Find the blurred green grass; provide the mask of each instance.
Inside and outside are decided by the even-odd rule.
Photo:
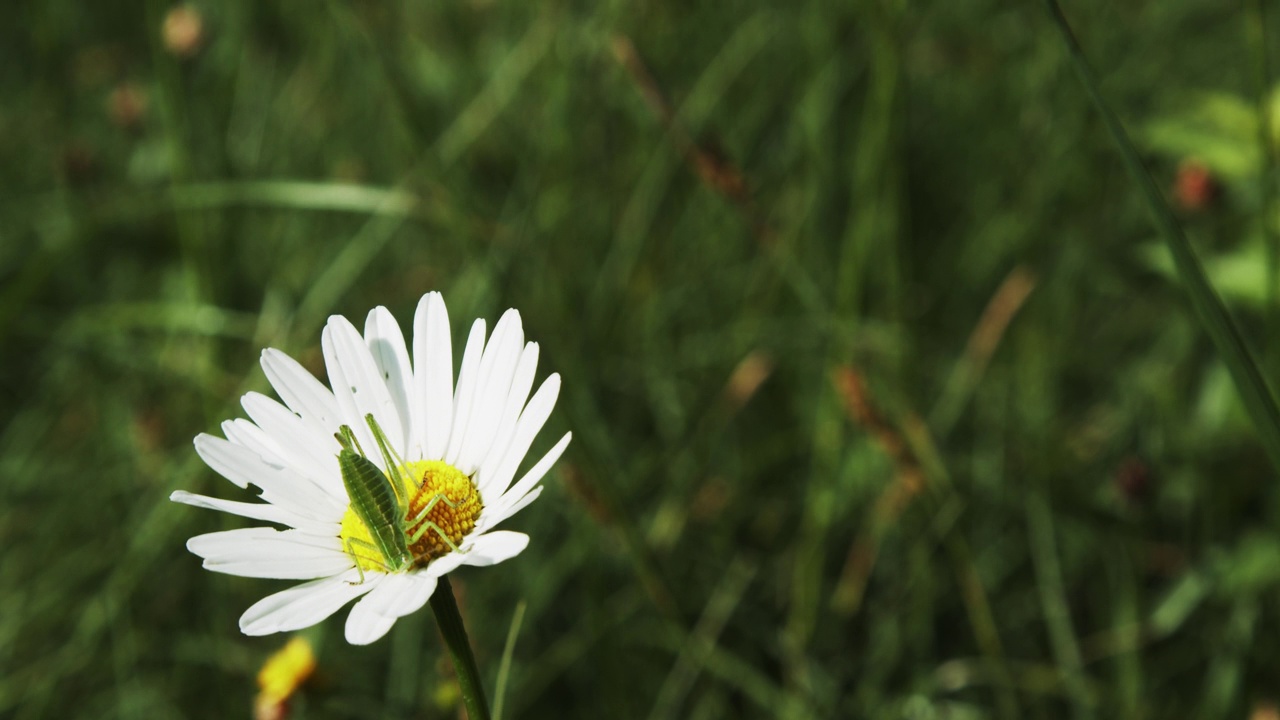
[[[576,438],[542,499],[512,522],[534,540],[518,560],[456,580],[490,692],[516,604],[528,602],[506,689],[506,717],[1230,718],[1279,700],[1280,554],[1275,483],[1227,378],[1174,283],[1149,265],[1150,221],[1038,4],[855,2],[684,4],[201,2],[205,41],[187,58],[164,47],[165,3],[19,3],[0,37],[0,541],[0,717],[226,717],[249,713],[257,667],[285,638],[243,638],[235,618],[277,583],[208,574],[182,546],[187,536],[245,523],[167,502],[176,487],[246,500],[195,458],[190,438],[237,414],[242,392],[267,389],[256,356],[268,344],[293,354],[322,376],[317,332],[330,312],[356,317],[381,303],[404,321],[422,291],[442,290],[457,321],[516,307],[565,387],[548,438],[569,428]],[[1135,128],[1179,119],[1205,90],[1255,104],[1258,48],[1246,41],[1256,15],[1206,0],[1112,4],[1090,0],[1065,7],[1119,114]],[[318,630],[319,675],[294,705],[295,717],[453,717],[448,665],[427,613],[415,614],[372,648],[346,647],[332,619]],[[1185,224],[1203,252],[1228,257],[1257,239],[1263,185],[1242,172]],[[1255,293],[1233,308],[1275,375],[1274,294]],[[1151,166],[1170,184],[1184,148],[1151,141]],[[849,367],[863,383],[859,397],[842,394]],[[1025,301],[1009,302],[1009,278],[1023,278]],[[990,305],[1008,328],[991,336]]]

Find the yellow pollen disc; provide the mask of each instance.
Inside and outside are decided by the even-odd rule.
[[[474,528],[483,508],[479,492],[471,479],[453,466],[441,461],[409,461],[402,468],[415,485],[408,499],[399,498],[406,519],[406,541],[416,566],[424,567],[432,560],[451,553]],[[342,519],[340,536],[344,548],[352,547],[356,562],[362,570],[386,571],[385,561],[379,555],[369,530],[352,509],[348,508]]]
[[[421,537],[409,546],[418,566],[425,565],[431,560],[446,555],[462,542],[474,528],[483,508],[479,492],[471,479],[454,467],[441,461],[419,461],[407,464],[411,477],[420,482],[420,487],[410,501],[406,517],[410,519],[421,518],[407,529],[410,538],[422,531]],[[431,509],[423,514],[426,507]]]

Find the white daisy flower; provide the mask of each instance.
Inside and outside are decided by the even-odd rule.
[[[241,402],[250,418],[223,422],[224,439],[201,433],[195,440],[196,451],[209,466],[242,489],[252,484],[261,489],[262,503],[228,501],[177,490],[171,500],[286,526],[290,529],[254,527],[195,536],[186,545],[210,570],[249,577],[310,580],[256,602],[240,618],[240,629],[249,636],[294,631],[321,621],[358,597],[347,618],[345,636],[352,644],[368,644],[382,637],[399,618],[420,609],[430,598],[440,577],[461,565],[490,566],[519,554],[530,540],[526,534],[493,529],[539,496],[541,479],[571,441],[568,433],[513,485],[516,471],[554,406],[561,381],[556,373],[548,377],[530,399],[539,351],[537,343],[525,343],[519,313],[508,309],[486,344],[484,319],[473,323],[455,388],[449,322],[442,295],[430,292],[419,301],[413,325],[412,359],[399,325],[383,306],[368,314],[363,336],[344,317],[332,316],[322,334],[322,347],[332,392],[284,352],[266,348],[261,361],[267,377],[284,404],[258,393],[245,394]],[[338,458],[344,447],[335,436],[346,426],[355,443],[391,482],[404,523],[394,528],[408,554],[393,559],[378,550],[388,527],[370,529],[349,497]],[[388,463],[379,451],[379,431],[396,460]]]

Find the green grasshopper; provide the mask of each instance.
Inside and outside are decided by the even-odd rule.
[[[422,522],[439,501],[454,509],[458,506],[442,493],[435,496],[412,518],[405,518],[410,499],[421,486],[404,473],[404,462],[389,445],[384,434],[371,413],[366,419],[379,448],[391,478],[367,458],[349,426],[343,425],[335,436],[342,447],[337,457],[352,509],[372,537],[372,543],[356,538],[347,538],[343,548],[355,561],[362,585],[365,579],[359,560],[364,559],[377,563],[390,573],[405,571],[417,560],[409,548],[427,532],[433,529],[454,552],[459,549],[443,530],[432,521]],[[356,553],[357,545],[366,550],[366,554]],[[413,532],[408,530],[421,523]]]

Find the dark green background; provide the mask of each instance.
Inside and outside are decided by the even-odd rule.
[[[174,488],[250,500],[198,461],[190,439],[239,414],[239,394],[267,388],[257,353],[278,346],[322,375],[318,331],[331,312],[356,319],[382,303],[405,324],[423,291],[444,292],[459,347],[469,319],[516,307],[543,350],[540,372],[564,375],[560,403],[534,453],[570,429],[575,438],[539,501],[508,524],[533,540],[515,561],[453,575],[490,693],[516,605],[528,602],[506,690],[507,718],[1240,718],[1280,695],[1280,489],[1221,367],[1174,280],[1152,259],[1154,228],[1039,2],[373,2],[199,2],[204,43],[186,58],[163,45],[164,2],[11,2],[0,37],[0,717],[241,717],[249,713],[259,664],[286,639],[242,637],[235,620],[251,602],[288,584],[210,574],[182,547],[188,536],[249,522],[167,502]],[[1131,127],[1161,185],[1171,187],[1181,157],[1199,151],[1194,114],[1210,91],[1252,113],[1268,81],[1263,40],[1280,45],[1276,16],[1260,20],[1259,3],[1077,0],[1065,6],[1116,110]],[[347,647],[338,615],[315,631],[320,670],[294,705],[295,717],[455,717],[449,664],[425,610],[370,647]],[[1267,245],[1264,135],[1244,127],[1232,140],[1253,165],[1222,181],[1214,203],[1178,212],[1206,257]],[[984,309],[1013,272],[1036,283],[984,365],[965,360]],[[1227,296],[1272,380],[1280,377],[1275,291]],[[832,379],[842,367],[860,371],[880,424],[853,421]],[[893,515],[880,500],[914,462],[927,488]],[[879,545],[860,603],[849,604],[850,570],[872,539]],[[750,398],[734,391],[742,363],[768,373]],[[618,59],[630,42],[648,71]],[[656,110],[654,91],[668,99],[675,120]],[[908,437],[896,464],[885,447]]]

